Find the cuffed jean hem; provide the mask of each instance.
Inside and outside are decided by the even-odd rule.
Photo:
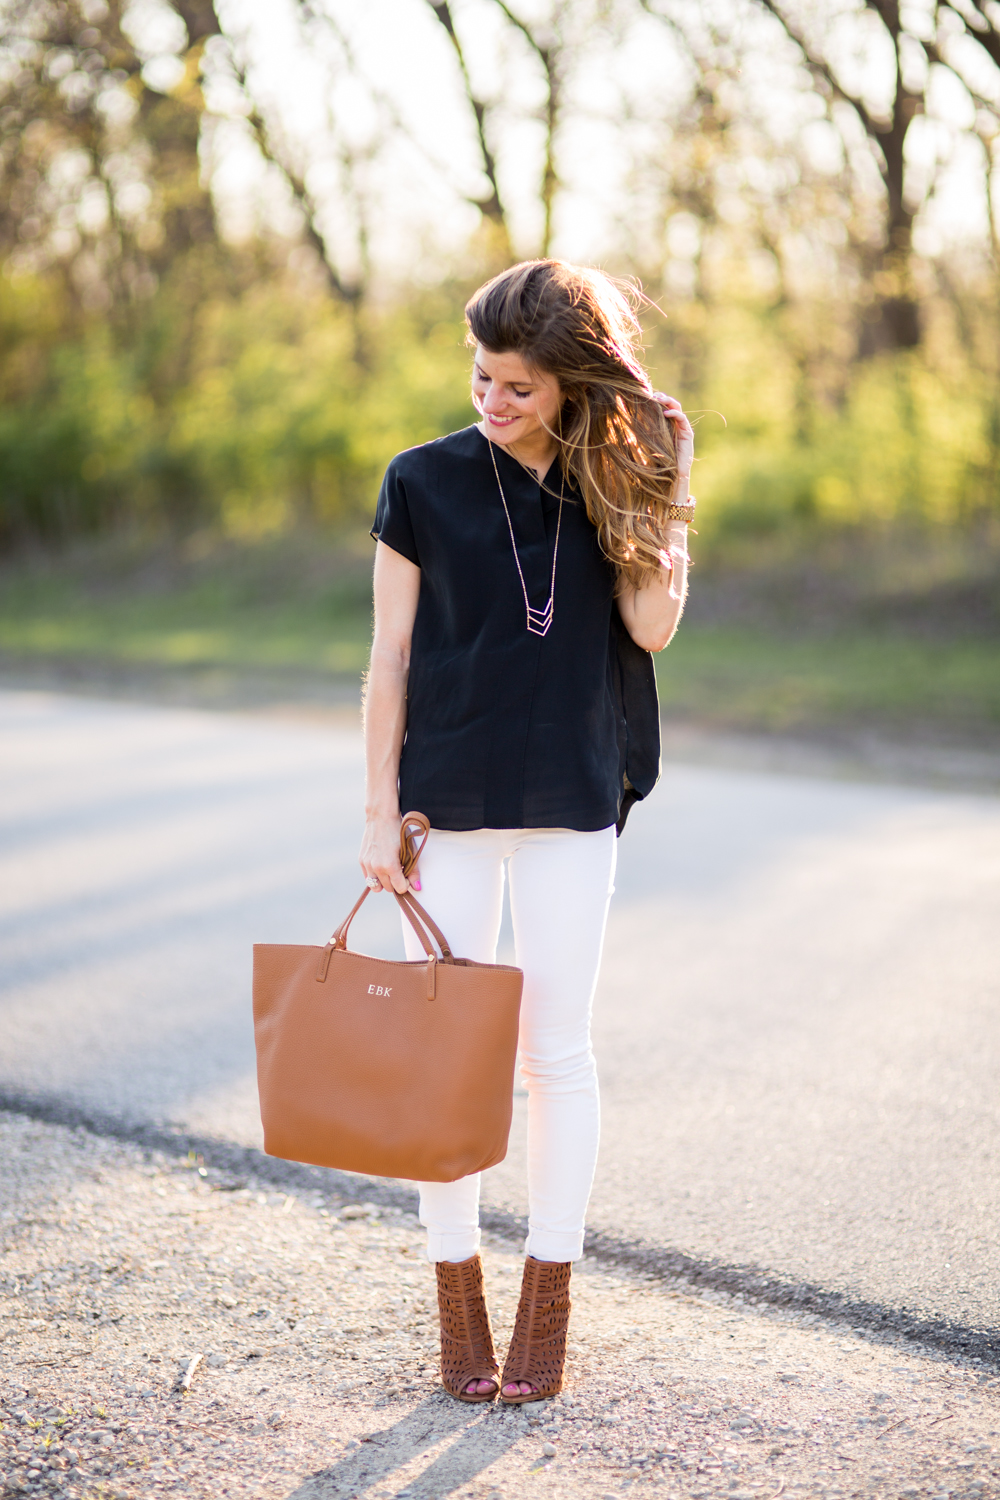
[[[479,1253],[481,1242],[481,1231],[477,1229],[466,1233],[437,1233],[433,1231],[428,1232],[427,1257],[430,1262],[446,1261],[456,1263],[460,1263]]]
[[[584,1232],[564,1232],[529,1229],[525,1244],[525,1254],[539,1261],[561,1263],[581,1260],[583,1256]]]

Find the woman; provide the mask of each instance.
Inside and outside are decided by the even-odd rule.
[[[412,884],[458,954],[495,963],[507,860],[517,963],[525,973],[519,1043],[528,1098],[529,1231],[520,1304],[502,1378],[495,1355],[479,1256],[479,1176],[420,1186],[420,1214],[438,1281],[444,1385],[460,1400],[523,1403],[560,1391],[569,1318],[570,1263],[580,1258],[599,1135],[598,1086],[590,1039],[590,1016],[615,868],[616,838],[632,803],[653,788],[659,769],[658,713],[651,656],[670,642],[685,602],[693,434],[676,400],[655,394],[635,354],[639,325],[627,298],[603,274],[544,259],[515,266],[481,287],[465,309],[474,357],[472,398],[481,422],[396,456],[385,475],[375,522],[375,628],[366,698],[366,829],[359,862],[372,889],[407,890],[398,855],[401,810],[426,813],[432,829]],[[408,958],[422,957],[404,923]]]

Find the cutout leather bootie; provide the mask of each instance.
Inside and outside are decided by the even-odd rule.
[[[441,1334],[441,1377],[445,1390],[457,1399],[467,1402],[481,1402],[494,1400],[499,1389],[499,1366],[495,1355],[491,1324],[483,1287],[482,1263],[479,1253],[460,1263],[436,1261],[437,1284]],[[483,1393],[469,1393],[466,1388],[471,1382],[492,1381],[493,1390]]]
[[[514,1329],[501,1380],[501,1400],[506,1404],[523,1404],[555,1396],[562,1388],[571,1300],[569,1295],[571,1263],[542,1262],[528,1256],[525,1264],[521,1293]],[[530,1383],[534,1389],[529,1394],[507,1395],[507,1385]]]

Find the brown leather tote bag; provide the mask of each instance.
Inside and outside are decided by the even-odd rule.
[[[410,892],[394,895],[428,955],[424,961],[396,961],[365,956],[347,949],[348,926],[370,892],[368,887],[326,946],[254,945],[253,1000],[258,1082],[265,1151],[273,1156],[373,1175],[429,1181],[451,1181],[494,1165],[505,1158],[511,1119],[522,975],[518,968],[455,958],[439,929]],[[401,859],[406,874],[414,867],[430,829],[423,814],[409,813],[402,822]]]

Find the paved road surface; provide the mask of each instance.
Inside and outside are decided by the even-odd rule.
[[[733,1266],[752,1266],[883,1306],[975,1326],[997,1327],[1000,1073],[1000,799],[673,764],[623,839],[596,1024],[604,1101],[604,1142],[591,1219],[596,1228]],[[249,1006],[250,944],[255,939],[323,941],[357,892],[361,756],[356,728],[96,702],[40,693],[0,694],[0,1006],[0,1086],[79,1100],[137,1118],[168,1118],[255,1144],[258,1140]],[[357,945],[394,954],[400,947],[394,911],[373,900],[357,929]],[[520,1121],[508,1162],[489,1176],[488,1200],[522,1211]]]

